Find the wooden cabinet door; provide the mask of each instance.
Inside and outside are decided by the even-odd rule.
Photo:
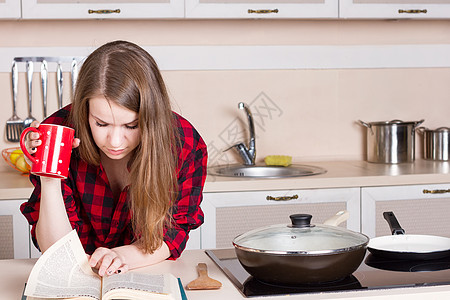
[[[19,207],[26,200],[0,200],[0,259],[19,259],[30,258],[30,243],[29,245],[30,232],[29,225],[26,219],[20,211]]]
[[[380,19],[445,19],[450,18],[450,0],[367,0],[339,0],[339,18],[365,19],[367,18]]]
[[[338,18],[338,0],[283,0],[279,1],[261,0],[186,0],[186,18],[233,18],[237,19],[244,18],[310,18]]]
[[[176,18],[184,18],[184,0],[130,0],[126,1],[122,0],[22,0],[22,15],[24,19],[118,19],[125,19]]]
[[[0,19],[19,19],[21,16],[21,11],[20,0],[0,0]]]
[[[382,213],[386,211],[392,211],[407,234],[417,234],[436,235],[450,237],[450,184],[439,185],[417,185],[403,186],[362,188],[361,196],[362,226],[362,232],[370,237],[390,235],[390,229],[387,222],[383,218]]]
[[[239,192],[217,193],[205,193],[202,206],[205,216],[205,222],[201,227],[201,248],[204,249],[233,247],[232,242],[235,236],[253,229],[269,225],[290,223],[289,215],[297,213],[307,213],[313,216],[312,223],[319,224],[331,217],[341,210],[347,210],[350,214],[349,220],[339,225],[355,231],[360,231],[360,188],[343,188],[341,189],[322,189],[278,191]],[[279,200],[267,200],[268,196],[275,198],[283,197]]]

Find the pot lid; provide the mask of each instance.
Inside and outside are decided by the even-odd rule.
[[[384,121],[370,122],[367,124],[379,126],[386,125],[390,125],[388,126],[395,125],[414,125],[423,123],[424,120],[416,121],[404,121],[396,119],[394,120],[388,121]]]
[[[331,254],[339,252],[347,252],[367,245],[369,238],[363,234],[340,227],[320,224],[311,224],[312,215],[306,214],[296,214],[290,216],[292,224],[282,224],[267,226],[250,231],[236,237],[233,242],[234,247],[247,251],[256,252],[263,252],[277,254],[301,254],[312,255]]]
[[[450,131],[450,128],[448,127],[440,127],[436,129],[434,129],[434,130],[423,127],[424,129],[424,131],[435,132],[446,132]]]

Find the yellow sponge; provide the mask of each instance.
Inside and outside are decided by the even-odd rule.
[[[266,165],[271,166],[281,166],[288,167],[292,162],[292,158],[291,156],[281,155],[269,155],[264,158]]]

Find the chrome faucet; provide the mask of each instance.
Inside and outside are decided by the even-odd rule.
[[[250,110],[246,104],[242,102],[238,103],[238,108],[245,111],[246,115],[247,115],[249,128],[250,138],[249,143],[247,148],[245,144],[241,142],[234,145],[227,149],[234,148],[236,149],[243,160],[245,165],[255,165],[256,151],[255,135],[255,131],[253,119],[252,114]]]

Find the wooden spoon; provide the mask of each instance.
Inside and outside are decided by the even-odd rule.
[[[222,283],[209,277],[207,271],[207,265],[204,263],[198,263],[197,268],[198,273],[199,277],[196,279],[187,284],[186,288],[189,290],[194,290],[213,289],[219,289],[222,285]]]

